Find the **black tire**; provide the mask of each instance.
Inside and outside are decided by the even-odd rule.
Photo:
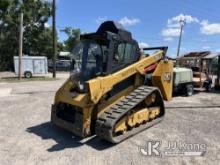
[[[192,96],[193,94],[194,88],[193,90],[193,85],[189,84],[187,85],[186,86],[186,96]]]
[[[29,71],[28,71],[24,73],[25,78],[31,78],[32,77],[32,73]]]
[[[212,89],[212,84],[210,83],[206,85],[205,88],[207,92],[210,92]]]

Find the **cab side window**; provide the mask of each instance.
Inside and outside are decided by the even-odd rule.
[[[119,63],[123,63],[124,59],[124,53],[126,45],[127,44],[121,43],[118,45],[117,46],[115,49],[114,60],[113,58],[114,61]]]
[[[124,53],[125,51],[124,55],[124,59],[127,63],[128,62],[132,60],[132,47],[134,47],[130,44],[126,44],[125,50]]]
[[[136,51],[136,47],[134,45],[127,43],[120,43],[120,45],[119,43],[115,49],[114,58],[113,60],[116,64],[116,62],[119,63],[124,63],[124,64],[132,62],[134,59]]]

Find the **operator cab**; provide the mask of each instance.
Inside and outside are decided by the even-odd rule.
[[[102,23],[96,33],[85,34],[80,36],[80,42],[74,47],[73,52],[73,56],[72,58],[74,62],[74,71],[73,73],[77,72],[79,77],[79,82],[83,88],[85,82],[93,78],[100,76],[104,76],[115,72],[126,67],[127,66],[137,61],[140,57],[140,51],[138,45],[136,41],[132,39],[131,33],[127,31],[119,24],[112,21],[107,21]]]

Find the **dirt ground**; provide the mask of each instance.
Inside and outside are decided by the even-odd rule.
[[[65,80],[63,74],[59,80],[54,81],[11,83],[0,83],[0,93],[6,88],[11,92],[0,97],[0,165],[22,164],[20,165],[29,164],[27,165],[37,164],[64,164],[79,165],[96,164],[100,165],[107,164],[112,165],[118,164],[122,165],[157,164],[204,164],[217,165],[220,161],[220,93],[212,92],[213,93],[198,92],[194,95],[190,97],[184,97],[180,96],[176,97],[171,101],[166,103],[166,115],[163,121],[155,126],[148,129],[117,145],[113,145],[98,138],[94,137],[86,141],[82,141],[70,133],[65,131],[50,124],[50,110],[53,100],[55,92]],[[170,141],[181,141],[189,143],[197,143],[206,145],[206,151],[204,156],[169,156],[155,157],[145,156],[140,152],[140,148],[144,146],[146,141],[157,140],[162,142],[162,148]]]

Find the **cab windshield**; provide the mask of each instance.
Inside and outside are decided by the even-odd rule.
[[[80,82],[84,84],[84,82],[95,77],[99,74],[102,73],[102,49],[100,45],[94,41],[90,40],[83,40],[85,41],[80,41],[74,48],[72,54],[73,54],[72,61],[74,61],[74,65],[73,69],[76,70],[78,70],[80,73]]]

